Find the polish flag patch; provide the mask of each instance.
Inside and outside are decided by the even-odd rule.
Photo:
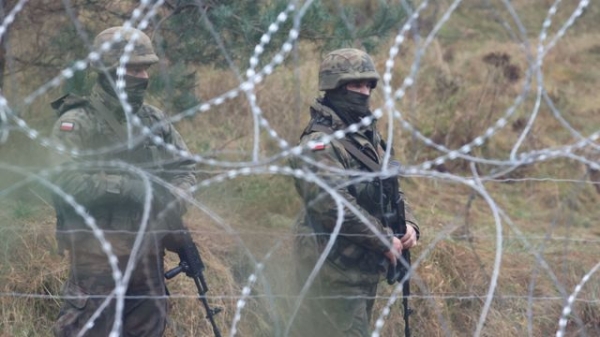
[[[60,130],[63,131],[72,131],[74,128],[75,124],[72,122],[65,122],[67,121],[60,123]]]
[[[310,143],[309,148],[313,151],[317,151],[324,150],[326,148],[326,144],[322,142],[315,142],[311,144]]]

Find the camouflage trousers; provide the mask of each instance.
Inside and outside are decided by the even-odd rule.
[[[76,277],[72,274],[62,290],[65,298],[60,310],[58,318],[53,328],[54,336],[59,337],[75,337],[88,323],[92,316],[96,316],[91,326],[83,336],[88,337],[108,337],[111,331],[116,317],[115,309],[116,299],[106,300],[114,289],[114,282],[107,280],[106,274],[80,276]],[[119,336],[156,337],[162,337],[166,326],[167,310],[166,288],[161,274],[160,277],[148,278],[144,280],[137,280],[133,279],[126,293],[119,332]]]
[[[355,272],[343,271],[334,267],[327,261],[312,285],[307,295],[302,301],[299,312],[292,323],[292,336],[298,337],[302,336],[327,337],[370,337],[371,327],[370,322],[377,289],[377,283],[367,282],[357,282],[351,275]],[[307,276],[315,264],[307,264],[303,261],[296,261],[297,289],[301,289],[304,285]]]
[[[371,330],[370,321],[377,287],[375,286],[357,288],[355,287],[330,289],[329,293],[318,296],[313,292],[310,296],[304,299],[297,318],[292,326],[292,336],[337,337],[367,337],[371,336]]]

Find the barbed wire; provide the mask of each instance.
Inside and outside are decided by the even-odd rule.
[[[426,295],[415,293],[410,295],[410,299],[435,300],[450,300],[454,299],[462,301],[471,300],[480,300],[485,299],[487,295],[483,294],[445,293],[437,293],[433,292]],[[0,297],[52,300],[63,299],[78,299],[74,296],[23,293],[21,292],[0,292]],[[546,301],[550,302],[554,301],[564,303],[565,298],[560,296],[535,296],[511,294],[502,293],[501,297],[505,300],[523,300]],[[197,295],[175,294],[170,294],[169,296],[131,295],[126,295],[125,299],[184,299],[197,300]],[[395,298],[397,296],[376,295],[378,296],[332,296],[311,296],[310,299],[338,299],[342,298],[355,299],[364,299],[387,300]],[[280,294],[250,294],[243,296],[247,299],[267,299],[271,297],[279,299],[296,299],[299,297],[289,294],[284,293]],[[233,295],[221,295],[207,294],[206,298],[212,300],[239,300],[241,296]],[[574,297],[572,299],[574,303],[596,304],[600,303],[600,299],[585,299]],[[90,294],[89,298],[111,298],[111,296]]]

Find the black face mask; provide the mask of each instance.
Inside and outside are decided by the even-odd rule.
[[[143,104],[144,97],[149,81],[147,78],[141,78],[128,75],[124,75],[123,78],[125,82],[125,86],[124,90],[127,95],[127,101],[131,106],[134,113],[138,111]],[[108,93],[115,98],[118,97],[115,91],[111,85],[109,79],[102,73],[99,78],[99,82],[103,89]]]
[[[127,99],[128,103],[132,105],[132,108],[134,112],[138,111],[141,107],[143,105],[144,97],[149,81],[147,78],[142,78],[125,75],[124,78],[126,86],[124,90],[127,95]]]
[[[340,117],[345,122],[348,124],[352,124],[360,122],[363,117],[371,116],[371,112],[369,109],[369,102],[370,96],[360,93],[348,90],[344,87],[343,87],[332,90],[326,91],[325,96],[325,104],[332,108]]]

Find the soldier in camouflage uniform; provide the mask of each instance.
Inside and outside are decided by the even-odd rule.
[[[148,81],[147,68],[159,60],[147,35],[137,29],[114,26],[102,32],[95,38],[94,49],[102,54],[90,65],[99,75],[90,97],[82,98],[69,94],[51,103],[59,115],[52,132],[53,139],[68,149],[77,149],[80,154],[71,156],[55,154],[53,160],[61,169],[53,179],[56,185],[75,199],[95,221],[109,244],[120,270],[124,272],[128,263],[136,263],[126,287],[126,297],[121,317],[115,317],[115,298],[108,298],[115,289],[112,270],[101,244],[79,214],[60,196],[55,196],[54,201],[57,214],[57,239],[60,251],[68,250],[71,265],[69,278],[64,287],[65,299],[54,327],[54,336],[75,336],[91,322],[84,336],[108,336],[116,319],[122,319],[120,336],[163,336],[166,324],[167,307],[163,260],[165,249],[176,250],[178,242],[176,235],[169,231],[169,222],[158,214],[165,211],[165,205],[170,204],[169,213],[181,216],[185,210],[185,191],[195,184],[194,163],[181,157],[177,151],[187,151],[186,144],[173,126],[165,121],[165,114],[157,108],[143,103]],[[129,137],[126,114],[113,86],[118,79],[116,69],[128,43],[133,46],[126,64],[125,84],[124,91],[133,116],[137,116],[143,125],[153,130],[150,134],[142,133],[142,127],[132,125]],[[153,184],[152,203],[145,205],[148,191],[140,173],[108,162],[135,166],[149,177],[162,182]],[[143,221],[142,216],[146,206],[150,207],[150,216],[136,256],[130,255]],[[112,42],[109,50],[100,51],[104,42]]]
[[[380,180],[375,180],[352,183],[360,171],[371,172],[364,164],[348,152],[343,143],[337,140],[327,143],[320,141],[324,136],[338,130],[342,130],[370,115],[369,100],[371,90],[376,86],[379,76],[369,55],[357,49],[341,49],[329,53],[321,64],[319,72],[319,90],[325,91],[324,96],[315,100],[310,109],[311,121],[302,134],[300,144],[305,150],[302,156],[291,159],[291,166],[316,175],[361,213],[368,221],[386,240],[382,241],[358,216],[345,207],[339,235],[310,289],[309,295],[305,298],[293,330],[297,336],[369,336],[371,314],[378,283],[385,275],[386,263],[396,263],[395,255],[416,245],[419,234],[417,222],[408,204],[406,208],[407,233],[400,239],[392,236],[390,229],[384,226],[380,216],[387,206],[388,202],[381,202],[386,196],[382,194]],[[295,255],[297,262],[297,279],[303,284],[323,251],[336,225],[338,209],[333,197],[317,184],[303,179],[296,179],[295,186],[305,205],[304,212],[296,224]],[[382,163],[385,146],[374,122],[367,126],[361,125],[358,131],[346,134],[345,140],[350,142],[374,162]],[[339,170],[332,173],[331,168]]]

